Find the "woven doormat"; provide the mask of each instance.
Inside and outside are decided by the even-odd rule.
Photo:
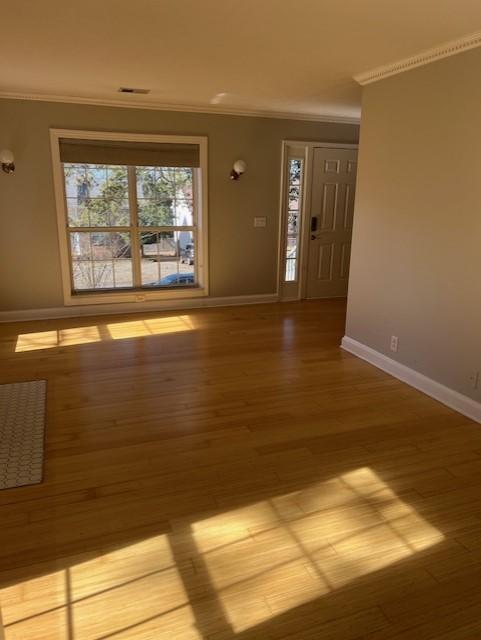
[[[43,474],[44,440],[45,422],[46,380],[33,381],[0,385],[0,489],[4,489],[40,483]]]

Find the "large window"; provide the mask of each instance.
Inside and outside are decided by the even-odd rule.
[[[63,137],[65,132],[54,132],[59,164],[57,178],[61,181],[62,201],[59,211],[61,221],[64,268],[69,273],[64,275],[66,295],[70,302],[97,301],[106,297],[139,300],[155,297],[174,297],[206,294],[205,256],[206,252],[206,234],[202,192],[205,182],[203,174],[201,144],[192,144],[191,138],[184,144],[156,135],[143,141]]]

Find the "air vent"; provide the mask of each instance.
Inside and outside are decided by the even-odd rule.
[[[120,87],[117,91],[122,93],[141,94],[146,94],[151,93],[149,89],[134,88],[128,87]]]

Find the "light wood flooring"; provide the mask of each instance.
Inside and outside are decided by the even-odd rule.
[[[344,331],[345,302],[334,300],[150,314],[0,325],[1,382],[48,379],[48,397],[45,479],[41,485],[0,491],[0,599],[7,640],[389,640],[469,640],[481,638],[481,427],[338,348]]]

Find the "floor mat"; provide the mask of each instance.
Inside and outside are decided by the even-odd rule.
[[[0,489],[11,488],[40,483],[43,475],[46,390],[47,384],[45,380],[32,381],[0,385]]]

